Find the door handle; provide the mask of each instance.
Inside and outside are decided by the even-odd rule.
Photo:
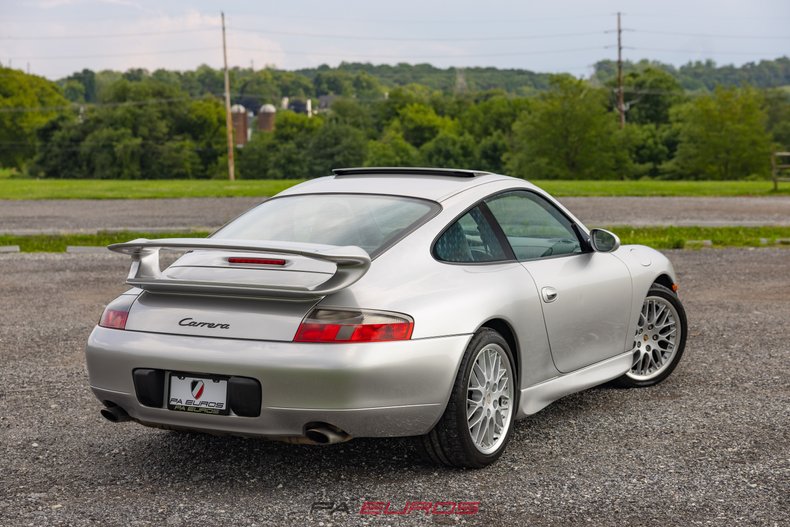
[[[544,302],[549,303],[553,302],[557,299],[558,295],[557,290],[552,287],[542,287],[541,291]]]

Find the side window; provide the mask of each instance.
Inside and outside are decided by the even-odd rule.
[[[487,205],[504,232],[518,260],[529,260],[582,252],[581,246],[570,221],[551,204],[539,196],[530,192],[516,191],[499,195],[487,201]]]
[[[475,207],[450,226],[437,241],[434,248],[434,256],[441,261],[464,263],[501,261],[507,259],[506,253],[490,224],[479,207]]]

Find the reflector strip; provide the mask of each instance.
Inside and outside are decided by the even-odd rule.
[[[269,259],[265,258],[243,257],[229,257],[228,262],[232,264],[244,264],[265,265],[285,266],[287,260],[281,259]]]

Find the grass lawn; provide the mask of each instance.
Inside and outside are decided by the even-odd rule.
[[[658,249],[683,248],[688,240],[711,240],[714,247],[755,247],[766,246],[761,242],[761,238],[766,240],[768,244],[774,245],[777,239],[790,239],[790,227],[645,227],[615,226],[609,228],[619,236],[624,244],[643,244]],[[22,252],[64,252],[67,245],[100,246],[127,241],[137,238],[200,237],[208,236],[209,232],[151,233],[124,231],[92,234],[40,235],[0,235],[0,245],[19,245]]]
[[[645,245],[658,249],[664,249],[683,248],[687,241],[711,240],[713,247],[756,247],[765,246],[761,239],[772,245],[776,243],[777,239],[790,240],[790,226],[742,227],[737,226],[725,227],[677,227],[667,226],[646,227],[614,226],[608,228],[620,237],[623,244],[638,244]]]
[[[0,199],[18,200],[27,199],[130,199],[155,198],[247,197],[271,196],[302,181],[298,180],[242,180],[233,182],[222,180],[152,180],[130,181],[108,180],[48,180],[0,178]],[[768,181],[727,181],[723,182],[705,181],[546,181],[533,182],[556,196],[772,196],[781,195],[790,196],[790,184],[781,185],[778,193],[772,191],[772,183]]]
[[[101,232],[94,234],[57,234],[51,235],[47,234],[33,235],[0,235],[0,246],[9,245],[18,245],[21,252],[65,252],[67,246],[102,246],[129,241],[138,238],[146,238],[203,237],[209,236],[209,232],[194,231],[190,232],[176,232],[172,233],[162,232],[151,233],[130,231],[115,231],[111,232]]]

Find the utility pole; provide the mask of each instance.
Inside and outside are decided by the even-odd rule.
[[[225,99],[227,139],[228,155],[228,177],[230,181],[235,180],[235,171],[233,137],[230,97],[230,88],[228,67],[227,58],[226,35],[224,12],[221,12],[222,30],[223,57],[224,63],[224,77]]]
[[[621,17],[621,13],[617,11],[617,105],[619,114],[620,128],[623,129],[625,125],[625,110],[623,85],[622,62],[622,40]]]

